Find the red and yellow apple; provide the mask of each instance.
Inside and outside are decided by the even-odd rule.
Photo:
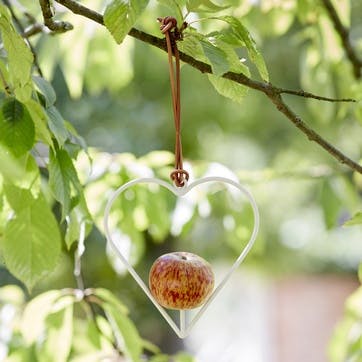
[[[150,270],[149,277],[149,286],[152,294],[159,304],[166,308],[179,310],[192,309],[201,306],[212,292],[214,285],[214,275],[210,264],[205,260],[199,256],[188,252],[175,252],[161,255],[153,264]]]

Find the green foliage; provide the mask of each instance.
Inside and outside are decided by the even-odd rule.
[[[248,90],[245,86],[236,83],[228,79],[223,78],[215,76],[216,75],[208,75],[209,79],[212,84],[216,90],[217,92],[226,97],[231,99],[236,102],[241,103],[245,95],[247,94]]]
[[[345,226],[349,226],[358,225],[362,224],[362,212],[357,212],[353,217],[344,224]]]
[[[116,339],[118,343],[123,346],[126,354],[132,362],[137,362],[141,361],[142,345],[142,341],[136,328],[132,321],[125,315],[123,314],[112,305],[104,304],[104,310],[108,319],[111,324],[115,326]]]
[[[47,316],[45,323],[47,332],[47,336],[42,345],[38,348],[37,353],[38,360],[45,362],[51,360],[58,362],[67,362],[70,351],[73,337],[73,305],[71,304]]]
[[[129,361],[134,362],[140,361],[143,350],[143,345],[152,345],[142,340],[134,325],[128,316],[127,310],[109,290],[103,289],[86,290],[84,295],[79,291],[71,289],[53,290],[40,294],[29,302],[22,313],[19,329],[13,330],[18,334],[18,343],[23,345],[8,356],[11,360],[16,360],[19,355],[23,356],[24,361],[31,360],[29,356],[30,351],[35,351],[36,361],[55,361],[59,362],[74,361],[96,361],[106,355],[121,353],[129,357]],[[74,315],[75,310],[79,304],[86,310],[93,306],[92,299],[104,312],[106,317],[98,316],[90,317],[86,323]],[[4,303],[11,301],[19,303],[23,294],[17,287],[9,287],[0,288],[0,311]],[[120,349],[118,353],[114,346]],[[157,354],[157,348],[152,347]],[[114,339],[113,344],[108,341]]]
[[[23,155],[33,147],[35,134],[34,124],[27,110],[24,105],[14,98],[7,98],[1,106],[0,121],[0,143],[9,148],[15,157],[18,157]]]
[[[60,202],[62,206],[62,219],[64,219],[66,215],[68,215],[71,209],[78,200],[73,201],[73,198],[79,198],[82,194],[82,188],[79,181],[78,176],[68,152],[64,149],[55,149],[55,151],[50,150],[49,168],[49,186],[56,200]]]
[[[248,52],[251,62],[253,62],[257,68],[260,75],[264,81],[269,81],[269,76],[265,62],[260,52],[257,50],[255,42],[248,31],[239,20],[234,17],[230,16],[223,16],[221,17],[214,18],[216,19],[224,21],[230,25],[230,29],[222,35],[222,39],[226,42],[237,47],[245,46]]]
[[[60,253],[61,240],[58,225],[42,193],[37,198],[33,197],[29,191],[19,189],[18,192],[22,192],[24,201],[20,209],[16,210],[16,214],[14,218],[7,223],[1,243],[2,254],[6,264],[10,272],[27,285],[30,290],[37,281],[53,270],[57,264]]]
[[[107,28],[110,32],[119,45],[123,40],[144,10],[148,4],[148,0],[113,0],[107,7],[104,16],[104,21]]]
[[[184,126],[183,135],[185,153],[191,159],[217,161],[213,164],[191,161],[186,166],[193,178],[212,174],[233,175],[228,168],[212,167],[222,162],[234,169],[244,169],[237,174],[252,185],[263,213],[262,230],[254,253],[247,258],[264,268],[288,270],[302,268],[290,255],[292,249],[310,270],[353,270],[361,251],[355,237],[362,223],[360,201],[361,181],[336,167],[322,152],[317,152],[280,121],[280,115],[254,93],[247,95],[247,88],[221,76],[228,72],[268,81],[270,68],[274,84],[297,89],[303,87],[320,95],[362,98],[362,89],[359,81],[354,78],[339,39],[321,4],[311,0],[289,1],[232,1],[230,6],[207,0],[160,0],[145,11],[148,1],[114,0],[105,8],[104,21],[108,30],[90,26],[90,19],[71,16],[75,26],[73,31],[57,36],[41,34],[31,38],[44,78],[37,75],[32,52],[16,28],[7,7],[0,5],[0,27],[3,49],[0,62],[0,86],[3,91],[0,108],[0,255],[6,269],[30,289],[44,276],[49,276],[35,289],[39,295],[28,301],[20,287],[0,287],[0,313],[5,305],[15,306],[17,315],[12,322],[7,361],[45,361],[97,362],[106,358],[118,359],[125,354],[130,361],[145,360],[144,349],[152,353],[151,362],[188,362],[194,359],[186,354],[164,355],[151,343],[142,339],[128,313],[130,308],[141,327],[149,310],[134,308],[138,297],[126,278],[119,282],[104,255],[103,212],[109,193],[132,178],[146,176],[167,179],[173,163],[173,154],[163,151],[147,153],[151,149],[171,149],[173,140],[173,128],[164,126],[170,110],[165,54],[125,37],[135,24],[148,33],[160,34],[155,18],[168,15],[191,22],[178,45],[184,53],[210,65],[213,74],[208,76],[213,87],[221,95],[243,105],[232,104],[213,93],[206,77],[198,76],[187,65],[182,69]],[[213,259],[233,259],[251,234],[252,211],[242,202],[236,206],[235,199],[224,197],[217,187],[198,192],[184,203],[177,201],[167,190],[140,185],[118,199],[110,213],[110,223],[129,255],[129,261],[143,272],[149,256],[167,248],[191,247]],[[362,106],[295,99],[291,103],[312,126],[321,122],[328,139],[356,159],[360,158]],[[361,288],[347,301],[345,317],[337,329],[330,348],[331,362],[361,359]],[[318,234],[313,231],[303,247],[294,244],[290,249],[281,235],[292,220],[302,231],[311,227],[304,217],[310,210],[325,217]],[[59,289],[69,285],[71,262],[79,266],[82,254],[87,262],[83,268],[86,284],[108,286],[118,291],[116,295],[106,288],[84,289]],[[349,1],[333,2],[344,25],[356,28],[361,16],[356,5]],[[36,4],[19,0],[41,22]],[[30,23],[19,5],[15,10],[23,24]],[[100,150],[90,149],[75,128]],[[103,9],[103,0],[92,0],[94,8]],[[264,260],[272,249],[274,263]],[[338,227],[352,215],[345,225],[353,228]],[[359,42],[351,32],[353,46]],[[294,229],[291,239],[300,235]],[[162,327],[155,324],[151,331]]]
[[[4,5],[0,5],[0,27],[3,43],[7,52],[9,68],[8,66],[9,78],[13,86],[13,90],[15,95],[19,101],[24,102],[30,100],[32,89],[31,74],[31,70],[33,62],[33,56],[30,50],[25,44],[23,39],[13,26],[9,14],[8,10]]]

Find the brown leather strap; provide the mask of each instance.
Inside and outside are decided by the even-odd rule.
[[[158,18],[161,24],[160,28],[163,34],[165,34],[168,53],[169,71],[172,97],[173,111],[176,135],[175,140],[175,170],[169,175],[177,187],[182,187],[189,178],[188,172],[183,169],[182,141],[181,140],[181,114],[180,91],[180,60],[179,53],[176,42],[180,37],[180,33],[177,27],[177,22],[175,18],[171,17],[167,17],[163,18]],[[175,66],[173,63],[173,54],[175,58]]]

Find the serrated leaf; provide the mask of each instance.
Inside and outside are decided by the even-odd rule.
[[[45,327],[44,323],[47,316],[51,313],[53,305],[57,299],[62,296],[62,292],[59,290],[51,290],[46,292],[39,295],[30,301],[26,306],[22,317],[21,324],[20,328],[23,336],[27,344],[31,344],[35,342],[42,334]]]
[[[241,103],[243,99],[243,97],[247,94],[248,90],[248,88],[231,80],[220,77],[214,76],[216,75],[209,74],[208,77],[210,81],[218,93],[239,103]]]
[[[46,362],[50,361],[55,362],[67,362],[72,343],[73,327],[73,305],[71,304],[55,313],[49,314],[46,319],[46,337],[37,352],[38,362]]]
[[[46,111],[48,118],[48,124],[50,129],[53,133],[59,145],[59,146],[63,146],[68,137],[68,133],[65,124],[64,120],[62,116],[55,106],[51,106],[46,109]]]
[[[248,31],[239,20],[234,17],[230,16],[222,16],[214,18],[227,22],[231,27],[231,33],[229,34],[229,38],[225,38],[225,40],[232,38],[233,39],[232,43],[235,45],[246,46],[250,59],[254,63],[257,68],[260,75],[263,80],[267,81],[269,80],[269,76],[264,59],[261,54],[258,50],[253,39]]]
[[[26,284],[30,290],[37,281],[53,270],[57,264],[61,249],[61,240],[57,222],[42,194],[37,198],[32,200],[31,204],[17,213],[13,219],[8,222],[4,231],[4,237],[2,247],[4,260],[8,269],[13,275]]]
[[[10,19],[9,19],[7,10],[5,6],[1,4],[0,13],[1,13],[0,20],[0,27],[3,44],[7,52],[10,79],[13,86],[15,95],[20,101],[25,102],[31,98],[32,87],[31,76],[31,70],[33,62],[33,56],[30,50],[19,33],[17,33],[12,24]]]
[[[48,171],[49,169],[49,186],[56,200],[60,202],[62,206],[62,220],[64,220],[65,216],[69,214],[72,204],[72,196],[77,195],[83,195],[82,187],[79,181],[78,176],[72,161],[67,152],[63,149],[58,149],[54,151],[50,150]]]
[[[103,308],[106,314],[107,318],[111,323],[113,329],[116,328],[116,338],[119,342],[123,344],[125,355],[133,362],[141,362],[142,346],[142,340],[134,324],[125,314],[119,313],[119,310],[108,304],[104,304]]]
[[[147,0],[113,0],[107,7],[104,16],[104,23],[107,28],[110,32],[118,44],[120,44],[133,26],[146,7],[149,1]]]
[[[54,104],[56,100],[56,94],[51,84],[43,78],[39,76],[33,76],[33,80],[39,90],[43,95],[45,98],[46,103],[46,107],[51,107],[49,106],[55,105]]]
[[[362,212],[357,212],[351,219],[344,223],[344,226],[351,226],[358,225],[362,225]]]
[[[27,110],[24,105],[14,98],[7,98],[2,104],[0,116],[0,142],[10,150],[16,158],[24,154],[32,148],[35,140],[35,131],[34,124]]]

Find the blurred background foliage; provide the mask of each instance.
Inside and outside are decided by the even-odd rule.
[[[261,212],[261,230],[255,248],[247,259],[248,266],[273,276],[297,273],[355,273],[362,258],[362,228],[360,224],[347,227],[342,225],[361,209],[362,176],[343,167],[289,123],[261,93],[249,89],[241,103],[236,103],[219,95],[205,76],[187,65],[182,65],[182,130],[184,153],[191,176],[220,175],[238,179],[249,186],[256,198]],[[181,348],[180,342],[172,338],[152,306],[148,304],[136,285],[124,271],[106,245],[102,227],[103,210],[108,196],[117,187],[135,177],[155,176],[167,179],[173,160],[174,134],[166,53],[129,37],[118,47],[106,29],[55,4],[58,15],[74,24],[74,29],[64,34],[41,34],[32,38],[41,68],[55,90],[57,108],[85,140],[90,154],[80,152],[74,165],[85,188],[85,198],[95,224],[86,239],[82,267],[82,273],[86,287],[110,289],[129,308],[131,317],[142,336],[161,346],[162,351],[174,353]],[[224,13],[238,17],[252,34],[268,67],[271,84],[291,89],[303,89],[323,96],[358,99],[358,103],[332,103],[292,96],[284,96],[291,107],[316,130],[353,159],[360,160],[362,156],[362,82],[354,78],[352,69],[330,20],[320,2],[309,0],[230,0]],[[139,187],[120,198],[111,214],[112,225],[118,228],[117,239],[141,274],[145,276],[151,262],[163,252],[183,248],[192,249],[212,262],[233,260],[249,236],[252,223],[251,211],[242,201],[239,206],[223,191],[200,192],[181,206],[165,191]],[[348,299],[346,316],[334,336],[330,350],[332,361],[343,361],[361,351],[361,290]],[[73,238],[69,233],[56,270],[34,287],[31,297],[48,290],[76,287],[73,272],[74,253],[78,235],[76,231]],[[21,356],[21,344],[16,319],[29,295],[14,287],[1,288],[0,300],[1,316],[5,315],[4,309],[13,306],[13,335],[0,340]],[[351,40],[358,54],[362,54],[362,3],[357,0],[333,1],[345,26],[351,28]],[[156,17],[175,14],[165,1],[151,2],[137,23],[137,28],[161,37]],[[39,4],[21,0],[15,10],[20,18],[24,7],[41,22]],[[216,20],[193,23],[194,27],[204,34],[225,27]],[[20,284],[3,266],[0,267],[0,285]],[[106,1],[88,0],[81,3],[100,12],[104,11]],[[75,328],[92,330],[77,311]],[[255,66],[246,60],[253,78],[259,79]],[[207,15],[201,12],[188,17],[192,21]],[[352,327],[357,331],[353,340],[347,338]],[[102,342],[110,350],[109,340],[96,341],[94,346]],[[188,361],[189,357],[180,354],[176,361]],[[172,213],[179,206],[181,218]],[[39,158],[48,156],[39,149]],[[238,56],[245,57],[244,50],[240,49]],[[60,215],[60,208],[55,204],[55,212]],[[9,302],[15,292],[20,295]],[[67,318],[65,311],[59,318]]]

